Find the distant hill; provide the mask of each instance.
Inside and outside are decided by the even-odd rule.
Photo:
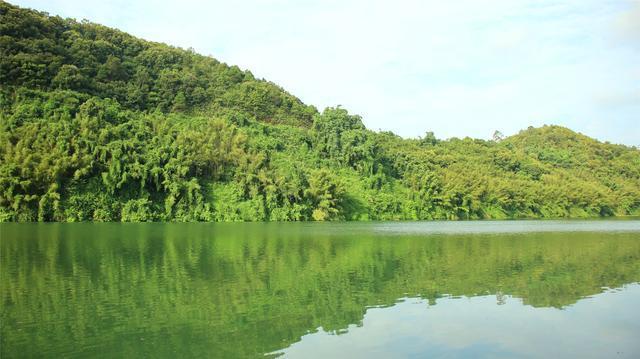
[[[96,24],[57,17],[0,2],[0,221],[177,221],[358,220],[525,218],[585,217],[640,214],[640,152],[637,148],[603,143],[559,126],[530,128],[510,137],[488,141],[468,138],[441,140],[428,133],[421,139],[405,139],[388,132],[367,131],[360,118],[339,107],[318,112],[273,83],[255,78],[251,73],[190,51],[138,39],[125,33]]]

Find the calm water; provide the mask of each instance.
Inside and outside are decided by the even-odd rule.
[[[548,221],[296,224],[0,224],[1,357],[221,357],[364,358],[415,357],[640,357],[640,220],[617,221]]]

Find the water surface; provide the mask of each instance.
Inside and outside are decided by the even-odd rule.
[[[600,221],[521,221],[483,222],[202,224],[0,224],[1,357],[259,357],[269,356],[302,357],[636,357],[640,356],[640,284],[640,220]]]

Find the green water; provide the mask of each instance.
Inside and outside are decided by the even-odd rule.
[[[0,224],[1,357],[125,357],[129,358],[184,357],[359,357],[640,357],[640,220],[621,221],[509,221],[503,222],[216,224]]]

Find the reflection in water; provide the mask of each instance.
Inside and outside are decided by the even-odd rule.
[[[406,298],[400,303],[390,308],[374,308],[367,310],[361,326],[350,325],[345,335],[335,335],[322,331],[304,336],[302,340],[274,354],[284,354],[288,357],[315,358],[430,358],[437,357],[506,358],[530,357],[545,358],[637,358],[640,351],[638,336],[640,332],[640,312],[636,310],[640,296],[640,285],[634,284],[626,287],[624,291],[599,294],[562,310],[554,308],[535,308],[522,305],[521,301],[505,295],[499,299],[501,307],[495,306],[495,296],[464,297],[459,299],[441,298],[436,306],[429,306],[425,301],[418,298]]]
[[[0,252],[2,317],[0,353],[2,357],[24,356],[97,355],[137,357],[179,356],[236,357],[259,356],[266,353],[310,356],[314,342],[328,349],[333,347],[324,332],[334,334],[330,338],[349,338],[377,326],[390,337],[396,332],[399,345],[414,349],[397,352],[409,355],[422,353],[495,356],[534,353],[525,349],[534,339],[534,333],[550,333],[546,325],[555,326],[563,320],[567,331],[581,330],[597,300],[623,294],[632,298],[615,304],[622,313],[634,312],[640,296],[634,285],[619,293],[602,293],[602,287],[614,288],[640,281],[640,230],[636,221],[626,222],[618,232],[615,222],[596,222],[612,231],[545,232],[546,222],[526,221],[526,227],[536,223],[543,231],[495,233],[489,230],[456,232],[450,228],[442,231],[421,231],[407,225],[349,224],[3,224]],[[464,312],[472,313],[497,335],[506,335],[506,342],[485,342],[470,335],[475,324]],[[638,327],[612,321],[588,335],[640,335]],[[433,334],[440,337],[455,336],[458,347],[435,340]],[[421,325],[428,335],[398,330]],[[449,351],[459,347],[470,348],[471,353]],[[605,306],[602,316],[618,314]],[[415,298],[389,308],[401,298]],[[545,321],[548,312],[559,318]],[[415,301],[420,302],[409,310],[404,307]]]

